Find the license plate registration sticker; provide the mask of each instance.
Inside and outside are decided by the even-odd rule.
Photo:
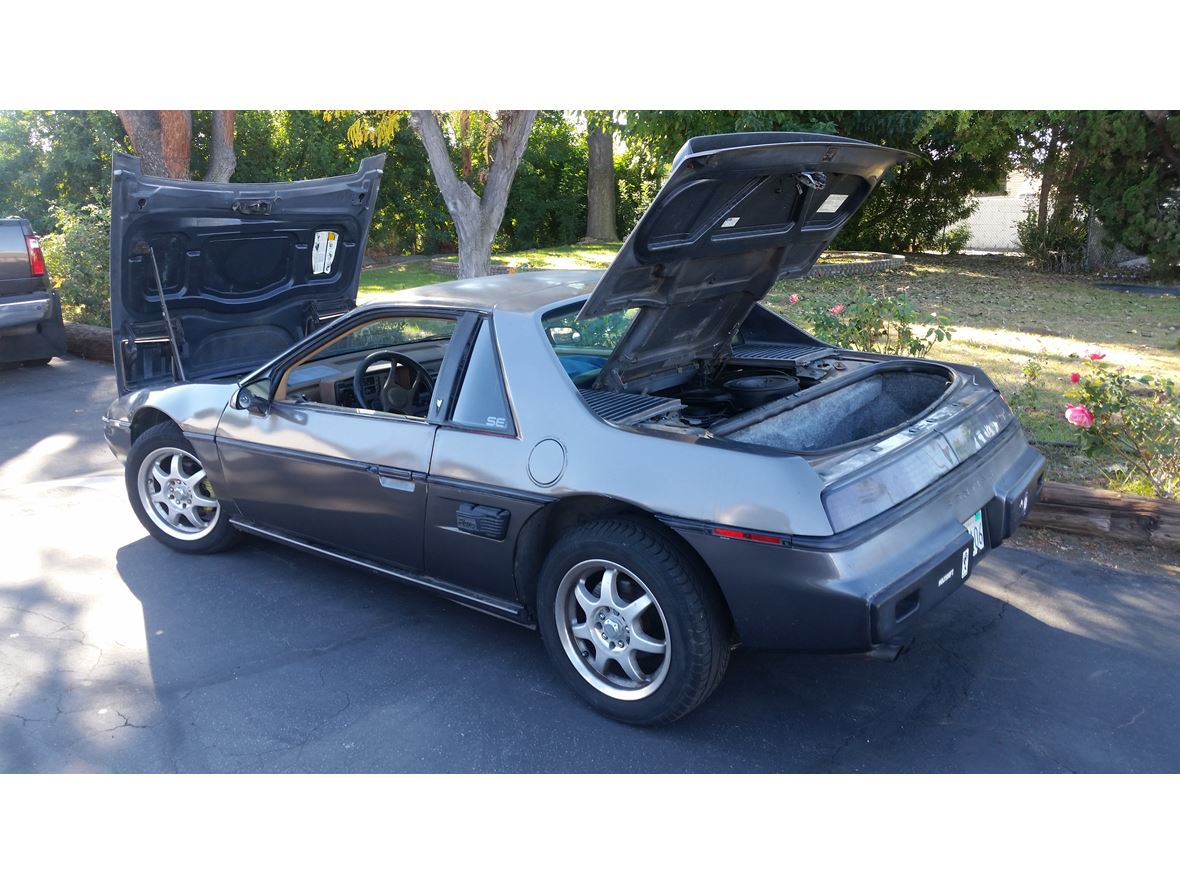
[[[972,556],[976,556],[985,548],[984,529],[981,511],[976,511],[974,515],[963,523],[964,527],[970,535],[972,539]]]

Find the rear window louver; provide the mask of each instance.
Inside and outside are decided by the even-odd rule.
[[[757,360],[789,361],[797,365],[814,361],[823,357],[832,355],[836,352],[833,348],[808,344],[767,344],[747,343],[733,346],[733,357],[738,359]]]
[[[681,404],[678,400],[670,398],[605,390],[583,390],[579,392],[589,409],[604,420],[615,423],[632,424],[680,408]]]

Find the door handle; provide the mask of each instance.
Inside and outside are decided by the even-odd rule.
[[[416,488],[411,471],[397,468],[370,466],[366,469],[376,476],[381,486],[391,490],[406,492],[413,492]]]

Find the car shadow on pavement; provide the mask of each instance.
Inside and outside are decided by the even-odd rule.
[[[452,604],[438,597],[253,539],[218,557],[184,556],[145,538],[118,550],[118,573],[142,606],[156,709],[144,724],[155,730],[155,748],[141,759],[121,757],[121,770],[399,772],[477,772],[1180,771],[1180,750],[1173,739],[1174,710],[1180,708],[1180,595],[1161,580],[1065,563],[1034,552],[1002,550],[984,562],[972,582],[928,615],[915,632],[913,648],[893,664],[855,656],[784,655],[738,650],[720,690],[699,710],[669,728],[637,729],[603,719],[578,702],[552,668],[535,633]]]

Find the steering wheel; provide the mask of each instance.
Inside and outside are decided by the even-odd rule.
[[[389,373],[379,391],[380,408],[385,411],[403,414],[408,414],[421,390],[432,393],[434,384],[427,370],[414,360],[398,352],[390,350],[382,350],[371,353],[358,364],[354,373],[353,383],[354,393],[359,403],[366,408],[377,409],[378,405],[370,404],[365,397],[363,387],[363,380],[369,368],[377,362],[387,361],[391,363]],[[397,367],[400,363],[415,372],[412,382],[409,387],[403,387],[396,382]]]

